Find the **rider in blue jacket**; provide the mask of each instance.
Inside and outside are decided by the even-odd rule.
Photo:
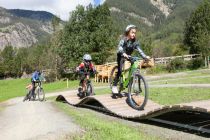
[[[33,85],[32,90],[32,97],[34,97],[35,85],[35,83],[41,82],[40,81],[41,72],[38,70],[36,70],[32,75],[31,81],[32,83],[32,87]]]

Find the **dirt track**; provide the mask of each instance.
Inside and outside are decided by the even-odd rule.
[[[4,108],[2,112],[1,110],[0,117],[0,140],[17,140],[34,139],[38,139],[57,140],[61,139],[67,135],[78,132],[80,130],[79,126],[78,126],[72,122],[71,118],[63,113],[56,109],[51,102],[41,102],[37,101],[31,102],[22,102],[22,98],[15,98],[4,103]]]

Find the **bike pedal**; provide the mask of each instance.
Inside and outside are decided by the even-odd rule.
[[[112,94],[112,96],[110,96],[114,99],[118,99],[117,98],[116,94]]]

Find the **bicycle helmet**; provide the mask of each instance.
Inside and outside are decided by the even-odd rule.
[[[92,61],[91,55],[87,54],[86,53],[83,57],[83,60],[86,61]]]
[[[134,25],[131,24],[127,26],[125,30],[125,34],[128,34],[131,29],[135,29],[138,28]]]

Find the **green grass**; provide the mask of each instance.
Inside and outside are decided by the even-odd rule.
[[[30,85],[30,79],[14,79],[10,80],[0,80],[0,102],[12,98],[16,97],[23,96],[26,94],[27,90],[25,88],[29,83]],[[65,89],[66,87],[66,82],[62,81],[60,81],[58,82],[46,84],[43,84],[43,85],[45,92],[51,92],[57,90]],[[72,83],[72,86],[76,85],[74,84],[76,83]]]
[[[210,89],[206,88],[150,88],[149,91],[149,99],[163,105],[171,105],[175,104],[191,102],[193,101],[206,100],[210,99]],[[96,89],[95,91],[96,95],[109,94],[111,95],[111,91],[109,88],[106,88],[102,89]]]
[[[173,78],[168,78],[166,77],[160,78],[157,80],[150,81],[149,84],[165,84],[167,80],[168,85],[169,84],[177,84],[175,83],[183,84],[188,83],[197,84],[195,83],[202,84],[206,84],[210,83],[210,77],[209,79],[210,74],[210,70],[200,70],[198,71],[187,71],[184,76],[182,75],[177,76]],[[27,93],[26,92],[25,86],[29,84],[30,83],[30,79],[13,79],[11,80],[0,80],[0,102],[16,97],[23,96]],[[69,88],[66,87],[66,81],[60,81],[52,83],[44,83],[43,86],[46,93],[70,89],[77,89],[79,83],[78,79],[77,81],[69,81]],[[102,90],[98,89],[95,89],[95,91],[97,95],[102,94],[111,93],[111,90],[107,88],[106,90],[106,88]],[[93,82],[94,87],[101,86],[108,86],[108,84],[96,83]],[[192,78],[196,76],[205,76],[207,77],[196,78]],[[181,80],[180,80],[176,78],[185,78]],[[189,90],[190,91],[191,90],[187,89],[185,90]],[[183,90],[179,91],[182,92],[182,91]]]
[[[182,74],[171,77],[163,77],[165,76],[161,77],[161,75],[158,79],[152,80],[149,81],[149,84],[167,84],[165,83],[170,84],[206,84],[210,83],[210,70],[201,70],[197,71],[187,71]]]
[[[75,123],[80,125],[83,130],[85,131],[83,134],[72,136],[68,139],[79,140],[81,139],[86,140],[126,140],[130,139],[134,140],[138,140],[142,139],[147,140],[152,140],[161,139],[150,135],[144,133],[143,130],[138,129],[138,128],[127,125],[115,120],[108,119],[97,116],[93,113],[89,111],[83,110],[82,111],[77,109],[78,108],[70,107],[69,105],[57,102],[55,104],[62,110],[74,119]]]
[[[27,90],[25,88],[29,83],[30,85],[30,79],[13,79],[11,80],[0,80],[0,102],[16,97],[24,96],[26,94]],[[79,82],[79,81],[75,80],[77,81],[69,81],[69,88],[67,88],[67,86],[66,81],[61,81],[50,83],[43,83],[43,87],[46,93],[48,93],[62,90],[73,89],[77,89]],[[95,83],[94,82],[94,86],[102,86],[107,84]]]
[[[210,84],[210,76],[203,77],[199,77],[195,76],[197,77],[187,77],[175,79],[176,78],[171,79],[167,79],[159,81],[155,81],[149,83],[153,84],[159,84],[157,85],[166,84]]]
[[[193,101],[206,100],[210,99],[210,89],[204,88],[205,89],[199,88],[152,88],[151,90],[150,88],[150,92],[149,99],[150,99],[160,104],[165,105],[171,105],[175,104],[191,102]]]

